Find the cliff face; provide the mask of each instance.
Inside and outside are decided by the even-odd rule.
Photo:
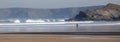
[[[41,9],[27,8],[3,8],[5,9],[0,9],[0,19],[53,19],[51,18],[56,19],[61,18],[59,19],[64,18],[68,18],[73,16],[74,15],[78,14],[80,9],[76,8],[67,8],[53,9]]]
[[[88,20],[93,20],[100,21],[98,20],[109,21],[120,20],[120,5],[110,3],[105,6],[106,7],[95,9],[96,10],[92,10],[80,11],[79,14],[74,17],[69,19],[68,21],[75,21]]]
[[[8,8],[0,9],[0,20],[3,19],[3,20],[6,19],[23,19],[21,20],[28,19],[63,19],[73,17],[78,14],[81,9],[82,11],[88,9],[94,9],[104,7],[102,5],[100,6],[95,6],[81,7],[74,7],[62,8],[48,9],[43,9],[39,8],[41,9],[31,8],[13,8],[15,7],[11,8]]]

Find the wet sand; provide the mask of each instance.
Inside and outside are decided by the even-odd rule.
[[[55,34],[57,35],[53,34],[0,34],[0,42],[120,42],[120,35],[61,35]]]

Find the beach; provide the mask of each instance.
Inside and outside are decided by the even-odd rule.
[[[0,34],[0,42],[120,42],[120,36],[118,35],[71,35],[57,34]]]

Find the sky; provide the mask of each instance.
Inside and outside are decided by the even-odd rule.
[[[107,5],[105,4],[111,3],[120,4],[120,0],[0,0],[0,8],[7,8],[16,7],[29,8],[59,8],[72,7],[79,7],[92,6],[103,5]]]

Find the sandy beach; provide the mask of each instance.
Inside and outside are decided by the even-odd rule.
[[[0,34],[0,42],[120,42],[120,36],[118,35],[63,35],[59,34],[61,35],[55,34]]]

